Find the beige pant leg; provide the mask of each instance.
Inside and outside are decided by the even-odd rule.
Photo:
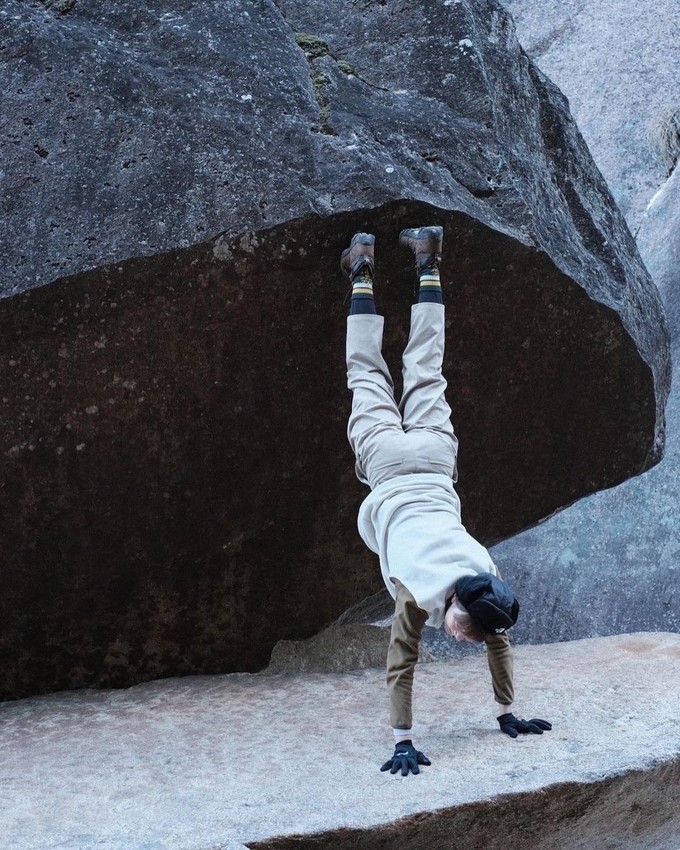
[[[393,382],[382,354],[382,341],[384,321],[383,316],[368,314],[348,315],[346,345],[347,383],[352,395],[352,408],[348,424],[348,438],[356,459],[356,474],[360,481],[375,486],[370,468],[375,455],[384,443],[386,434],[403,438],[402,420],[394,396]]]
[[[445,309],[443,304],[427,303],[412,305],[409,338],[402,360],[403,368],[403,394],[399,405],[405,430],[424,426],[453,436],[453,428],[450,420],[451,410],[446,400],[445,394],[447,383],[442,373],[442,368],[445,345]]]

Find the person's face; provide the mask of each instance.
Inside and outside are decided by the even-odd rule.
[[[445,614],[444,629],[447,634],[457,640],[473,642],[475,641],[462,632],[457,622],[453,605],[450,605]]]

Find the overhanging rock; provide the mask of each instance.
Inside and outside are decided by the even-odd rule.
[[[381,305],[388,318],[387,357],[394,364],[403,345],[411,290],[409,260],[392,249],[400,227],[437,220],[446,226],[445,285],[450,294],[447,376],[461,447],[461,493],[468,528],[487,543],[504,538],[588,493],[639,473],[660,459],[669,371],[667,332],[660,303],[626,228],[570,117],[566,101],[520,50],[508,14],[495,2],[381,4],[274,2],[112,4],[88,0],[59,7],[8,0],[0,10],[3,100],[2,347],[2,553],[4,575],[1,694],[8,696],[81,685],[119,685],[168,674],[259,668],[278,638],[304,637],[377,587],[377,571],[357,539],[353,521],[360,495],[343,433],[348,407],[343,365],[344,285],[338,277],[338,254],[356,228],[377,233]]]

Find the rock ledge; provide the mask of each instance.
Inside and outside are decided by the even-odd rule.
[[[680,824],[680,744],[677,733],[679,634],[642,633],[552,645],[516,647],[518,711],[554,721],[552,733],[513,742],[496,731],[484,661],[478,658],[428,664],[418,670],[416,687],[417,743],[433,760],[419,777],[393,777],[376,769],[391,748],[385,721],[383,673],[378,671],[302,677],[240,674],[164,680],[121,691],[66,693],[0,705],[3,736],[0,746],[0,803],[5,819],[3,847],[8,850],[165,848],[204,850],[236,846],[278,848],[382,846],[418,848],[441,846],[465,848],[543,850],[603,847],[614,850],[676,850]]]

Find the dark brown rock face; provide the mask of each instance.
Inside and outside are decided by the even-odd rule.
[[[660,303],[627,230],[571,119],[565,99],[521,52],[504,8],[489,0],[448,0],[444,3],[161,2],[134,4],[81,0],[60,14],[42,4],[6,0],[0,12],[2,268],[4,299],[0,304],[2,449],[0,693],[6,697],[83,685],[120,685],[169,674],[259,668],[277,639],[304,637],[379,586],[378,572],[353,527],[360,497],[344,433],[349,401],[344,385],[344,285],[338,274],[338,254],[354,230],[371,229],[378,237],[380,304],[387,317],[386,357],[396,368],[407,330],[412,261],[394,249],[399,228],[435,220],[446,226],[445,279],[450,305],[446,370],[461,447],[461,491],[468,528],[486,542],[503,539],[585,494],[643,471],[660,459],[669,371],[667,332]]]

